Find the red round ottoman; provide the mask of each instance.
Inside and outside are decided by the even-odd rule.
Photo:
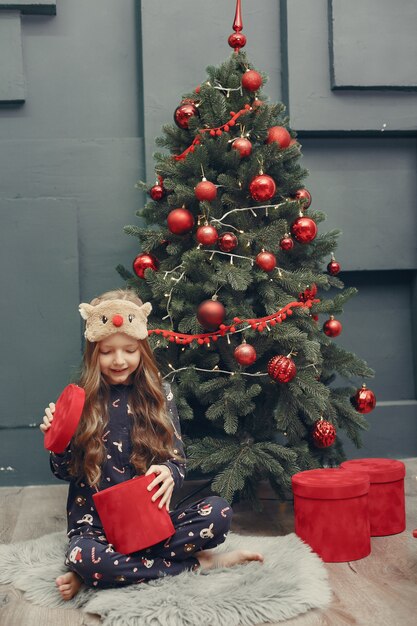
[[[304,541],[326,562],[342,562],[360,559],[369,555],[371,550],[368,505],[369,477],[363,473],[336,469],[318,469],[303,471],[292,476],[292,487],[294,495],[295,533]]]
[[[341,468],[347,470],[368,475],[370,480],[370,487],[368,499],[369,503],[370,530],[371,536],[382,536],[396,534],[404,531],[406,526],[405,513],[405,499],[404,488],[405,466],[401,461],[381,458],[366,458],[346,461],[341,464]]]

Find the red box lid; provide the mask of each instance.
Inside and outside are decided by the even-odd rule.
[[[62,453],[69,443],[76,430],[83,410],[85,399],[85,390],[74,384],[69,384],[63,391],[57,400],[53,420],[51,426],[46,433],[44,437],[44,447],[49,450],[55,453]]]
[[[154,480],[155,474],[138,476],[93,494],[93,499],[105,532],[106,537],[108,542],[114,545],[117,551],[126,554],[130,554],[161,542],[174,534],[175,530],[170,516],[164,505],[160,510],[158,506],[160,499],[152,502],[151,498],[159,488],[158,484],[151,491],[147,490],[148,485]]]
[[[365,458],[363,459],[355,459],[343,462],[340,467],[350,471],[361,471],[366,472],[369,476],[371,483],[381,483],[397,481],[405,477],[405,465],[400,461],[392,459],[378,458]]]
[[[321,469],[316,469],[300,472],[292,476],[292,485],[293,493],[299,496],[316,499],[341,499],[354,497],[363,495],[368,493],[370,484],[369,478],[364,472],[351,472],[346,469],[332,468],[325,468]]]

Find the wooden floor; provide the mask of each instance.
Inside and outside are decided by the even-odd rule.
[[[417,622],[417,540],[412,537],[411,530],[417,527],[417,459],[405,460],[407,468],[406,487],[407,531],[399,535],[372,539],[372,554],[365,559],[349,563],[327,564],[334,600],[326,611],[311,611],[285,623],[289,626],[342,626],[347,625],[370,626],[414,626]],[[51,486],[0,488],[0,543],[6,543],[34,538],[65,528],[65,506],[67,486],[63,483]],[[51,609],[36,606],[25,601],[21,593],[9,586],[0,586],[0,626],[97,626],[100,622],[98,616],[85,614],[77,610]],[[274,536],[294,532],[292,504],[278,502],[272,499],[265,499],[263,513],[256,513],[236,505],[232,530],[244,534],[254,534]]]

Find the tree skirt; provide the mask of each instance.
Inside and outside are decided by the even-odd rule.
[[[188,572],[143,584],[113,589],[99,590],[83,587],[74,599],[64,602],[55,585],[55,578],[67,570],[63,564],[67,538],[63,531],[36,539],[8,545],[0,545],[0,584],[10,583],[25,593],[25,599],[44,606],[70,608],[100,615],[104,626],[226,626],[252,626],[259,623],[283,621],[314,608],[324,608],[330,601],[331,593],[324,563],[294,534],[276,537],[242,536],[230,532],[224,544],[215,550],[219,552],[239,548],[263,552],[265,564],[253,563],[203,572]]]

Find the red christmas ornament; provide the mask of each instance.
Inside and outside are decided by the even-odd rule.
[[[291,232],[297,241],[302,244],[306,244],[311,242],[316,237],[317,233],[317,225],[311,218],[307,217],[298,217],[294,222],[291,227]]]
[[[316,447],[321,448],[326,448],[331,446],[334,442],[336,438],[336,430],[334,426],[329,422],[323,419],[319,419],[321,420],[316,421],[312,433],[312,438],[314,443]]]
[[[354,406],[359,413],[364,414],[371,412],[375,408],[376,404],[376,398],[374,392],[366,387],[365,382],[360,390],[359,388],[352,400]]]
[[[291,140],[291,136],[286,128],[281,126],[274,126],[269,128],[267,137],[266,142],[268,144],[275,142],[278,144],[281,149],[285,148],[289,146]]]
[[[194,218],[191,212],[184,208],[178,208],[173,210],[168,214],[167,219],[168,227],[171,232],[178,235],[184,234],[188,232],[193,228],[194,224]]]
[[[311,205],[312,197],[310,193],[307,189],[303,188],[298,190],[297,191],[294,196],[295,200],[302,201],[302,206],[303,210],[307,209]]]
[[[179,104],[174,113],[174,121],[178,127],[184,129],[188,129],[189,125],[189,121],[191,117],[198,115],[198,110],[194,103],[190,101]]]
[[[209,181],[204,177],[200,183],[198,183],[194,189],[195,195],[199,201],[211,201],[215,199],[217,195],[217,187],[213,183]]]
[[[291,381],[295,376],[297,372],[296,365],[292,359],[283,355],[276,355],[269,360],[267,368],[268,374],[273,380],[283,383],[287,383]]]
[[[257,71],[253,70],[247,70],[242,77],[242,85],[246,90],[254,92],[260,88],[262,84],[262,77]]]
[[[145,270],[149,268],[155,271],[157,271],[159,267],[159,260],[153,254],[149,253],[142,253],[137,255],[133,262],[133,269],[136,275],[140,278],[144,278],[144,274]]]
[[[276,186],[275,182],[271,176],[263,174],[261,174],[253,178],[249,186],[249,190],[251,195],[254,200],[258,201],[266,201],[271,199],[275,195],[276,191]]]
[[[257,356],[255,348],[251,345],[244,342],[235,348],[234,353],[234,357],[239,364],[244,366],[248,366],[253,364],[256,360]]]
[[[219,301],[210,299],[202,302],[197,309],[197,318],[199,322],[206,330],[211,331],[217,330],[219,326],[223,321],[226,313],[225,308]]]
[[[228,39],[228,43],[230,47],[234,48],[235,52],[238,52],[241,48],[245,46],[247,41],[246,36],[242,33],[234,33],[230,35]]]
[[[341,322],[335,319],[334,316],[330,316],[330,319],[325,322],[323,326],[323,330],[326,335],[330,337],[334,337],[339,336],[342,330],[342,326]]]
[[[279,244],[281,249],[287,251],[287,250],[291,250],[294,246],[294,242],[292,238],[287,234],[281,239]]]
[[[232,143],[232,148],[238,151],[239,152],[241,159],[250,155],[252,151],[252,144],[247,138],[241,137],[240,138],[236,138]]]
[[[231,232],[226,232],[219,237],[218,241],[218,245],[221,251],[225,252],[229,252],[236,248],[238,244],[238,240],[235,234]]]
[[[276,259],[275,255],[270,252],[262,251],[256,257],[255,261],[258,266],[264,271],[269,272],[273,270],[276,266]]]
[[[331,260],[328,264],[327,266],[327,270],[330,275],[336,275],[340,272],[341,268],[340,264],[336,261],[333,255],[332,254]]]
[[[158,182],[150,189],[149,193],[151,197],[154,201],[158,201],[162,199],[165,194],[165,190],[163,186]]]
[[[219,236],[217,230],[213,226],[206,224],[208,225],[201,226],[197,229],[196,234],[196,238],[199,243],[203,245],[213,245],[217,241]]]
[[[317,293],[317,286],[315,283],[311,283],[313,284],[308,288],[303,291],[303,292],[299,293],[299,300],[303,302],[314,299]]]
[[[264,102],[257,98],[255,98],[252,103],[252,108],[256,108],[260,107],[263,103]]]

